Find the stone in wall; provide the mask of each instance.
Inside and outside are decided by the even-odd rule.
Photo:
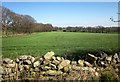
[[[59,70],[65,67],[66,65],[67,67],[70,63],[70,60],[63,60],[58,66],[58,68]]]
[[[2,63],[0,67],[0,78],[1,76],[3,80],[6,79],[16,79],[16,80],[20,79],[24,79],[29,78],[36,79],[36,78],[40,80],[91,80],[91,78],[96,77],[94,78],[99,78],[101,76],[101,72],[105,70],[103,69],[115,69],[115,72],[118,73],[119,71],[120,64],[119,62],[119,58],[118,54],[110,55],[108,56],[107,54],[103,53],[102,52],[103,56],[101,56],[97,57],[92,54],[88,54],[88,61],[83,59],[79,59],[78,61],[73,61],[66,59],[62,58],[64,57],[55,56],[55,53],[51,51],[51,52],[46,53],[43,57],[35,57],[28,55],[19,56],[19,57],[15,59],[17,60],[13,60],[9,58],[6,58],[2,59]],[[94,60],[90,62],[89,61],[89,60]],[[96,62],[96,65],[94,65],[95,63],[93,62]],[[91,63],[92,62],[94,63]]]

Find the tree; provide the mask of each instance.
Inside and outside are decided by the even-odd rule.
[[[2,6],[0,6],[1,9],[2,7],[2,19],[1,24],[2,22],[2,27],[3,33],[4,31],[6,35],[8,35],[8,31],[14,32],[12,33],[15,34],[15,32],[20,33],[31,33],[32,32],[34,27],[34,23],[37,21],[33,20],[35,19],[28,15],[23,15],[17,14]]]
[[[5,31],[6,36],[8,34],[8,30],[11,25],[12,21],[12,16],[10,15],[14,13],[12,12],[8,9],[2,6],[0,6],[2,9],[2,19],[1,24],[2,22],[2,29],[4,33]]]

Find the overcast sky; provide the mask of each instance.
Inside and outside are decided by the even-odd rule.
[[[8,8],[14,12],[20,14],[26,14],[31,16],[37,20],[37,22],[44,23],[50,23],[54,26],[63,26],[61,27],[70,26],[95,26],[99,25],[106,26],[117,26],[117,23],[114,23],[110,21],[110,17],[113,17],[116,21],[118,16],[117,14],[118,12],[118,2],[2,2],[2,5]]]

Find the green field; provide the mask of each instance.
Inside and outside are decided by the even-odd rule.
[[[114,34],[96,33],[86,33],[68,32],[43,32],[41,33],[34,33],[30,35],[23,35],[19,36],[5,37],[2,38],[2,53],[4,57],[9,57],[13,58],[19,55],[24,55],[22,54],[29,55],[35,55],[35,56],[39,55],[43,55],[47,52],[49,51],[53,51],[57,54],[55,55],[61,55],[73,53],[76,55],[75,53],[80,54],[82,54],[82,51],[95,51],[99,50],[108,51],[114,51],[118,50],[118,34]]]

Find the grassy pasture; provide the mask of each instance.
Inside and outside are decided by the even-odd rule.
[[[49,51],[53,51],[57,54],[55,55],[64,55],[70,53],[68,54],[73,54],[73,52],[75,56],[77,54],[79,55],[83,53],[82,51],[97,51],[101,50],[110,52],[114,52],[114,51],[118,50],[118,34],[114,34],[96,33],[84,33],[66,32],[43,32],[41,33],[34,33],[30,35],[23,35],[19,36],[5,37],[2,38],[2,53],[4,57],[9,57],[13,58],[20,55],[32,55],[39,56],[43,55],[47,52]]]

